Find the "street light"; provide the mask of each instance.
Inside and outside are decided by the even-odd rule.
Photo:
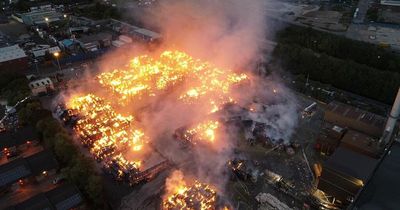
[[[62,16],[65,18],[67,18],[67,15],[65,14]]]
[[[57,62],[58,66],[60,72],[61,70],[61,69],[58,57],[59,57],[60,53],[59,55],[59,52],[55,52],[54,51],[53,56],[56,57]]]
[[[48,22],[49,20],[49,18],[45,17],[45,21]]]

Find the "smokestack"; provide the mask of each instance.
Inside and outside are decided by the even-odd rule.
[[[397,95],[391,110],[390,115],[389,115],[386,123],[384,132],[382,137],[380,141],[386,144],[391,138],[393,134],[395,126],[400,114],[400,87],[397,94]]]

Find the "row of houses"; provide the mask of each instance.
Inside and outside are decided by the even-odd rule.
[[[51,151],[45,149],[40,145],[39,138],[34,128],[29,126],[26,126],[0,132],[0,209],[17,210],[47,209],[50,210],[60,210],[79,209],[83,208],[84,199],[78,189],[72,185],[55,182],[55,177],[59,177],[60,166],[57,160]],[[17,197],[13,197],[20,192],[28,192]]]

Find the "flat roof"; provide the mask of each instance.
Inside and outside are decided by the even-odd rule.
[[[352,130],[348,130],[340,142],[344,143],[349,146],[361,149],[362,150],[375,154],[379,153],[379,150],[378,139],[372,138],[372,137],[362,133]]]
[[[149,37],[155,39],[156,39],[161,37],[161,35],[157,33],[143,28],[138,28],[140,29],[133,30],[136,32]]]
[[[75,186],[71,185],[64,185],[59,187],[58,187],[45,193],[47,197],[57,210],[68,210],[73,208],[77,206],[84,201],[79,191]]]
[[[53,209],[51,204],[46,196],[42,193],[40,193],[14,206],[14,209],[17,210],[51,210]]]
[[[0,166],[0,187],[8,185],[31,175],[31,171],[29,167],[24,159],[17,159],[15,160]]]
[[[359,154],[348,149],[342,147],[338,147],[335,151],[325,163],[324,166],[325,166],[340,173],[348,175],[361,180],[364,182],[368,180],[369,177],[375,168],[378,160],[372,158],[364,155]]]
[[[20,158],[0,166],[0,187],[13,183],[23,178],[33,175],[37,175],[43,172],[43,171],[47,171],[58,167],[58,163],[55,159],[51,152],[47,151],[43,151],[25,158]]]
[[[29,140],[29,141],[38,140],[38,136],[35,130],[32,126],[24,126],[26,127],[22,127],[18,128],[16,131],[6,131],[0,132],[0,149],[2,149],[21,145],[25,143]]]
[[[21,58],[27,57],[27,56],[22,48],[21,48],[17,45],[11,45],[13,46],[9,46],[1,48],[0,49],[0,63]]]
[[[41,173],[44,171],[52,170],[53,169],[58,168],[58,163],[54,156],[50,151],[46,150],[41,152],[40,152],[30,156],[26,158],[25,159],[30,167],[33,174],[36,175]]]
[[[377,168],[370,181],[366,185],[361,193],[354,203],[354,209],[365,210],[378,210],[395,209],[399,209],[400,197],[400,183],[399,179],[400,175],[400,142],[394,142],[389,151],[383,159]]]
[[[74,185],[70,185],[66,184],[68,185],[63,185],[49,191],[42,193],[40,193],[8,209],[23,210],[68,210],[73,208],[79,205],[84,201],[78,189]]]
[[[374,114],[358,108],[345,104],[335,101],[332,102],[327,105],[327,110],[351,119],[357,120],[366,124],[368,124],[372,125],[376,127],[380,127],[384,128],[385,120],[385,118],[379,115]]]

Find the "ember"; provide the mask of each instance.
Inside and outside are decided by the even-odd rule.
[[[229,94],[232,85],[237,84],[244,80],[248,79],[247,74],[237,74],[230,70],[223,70],[215,67],[208,63],[193,58],[183,52],[175,51],[165,51],[156,59],[150,57],[146,55],[137,57],[131,60],[130,65],[124,69],[118,69],[100,74],[98,77],[100,84],[116,93],[120,95],[122,100],[125,101],[133,98],[138,99],[145,97],[157,96],[162,91],[171,88],[179,84],[185,87],[182,93],[180,93],[179,99],[187,103],[193,103],[200,98],[207,99],[210,106],[210,112],[218,111],[223,104],[230,102],[234,102],[234,100]]]
[[[69,114],[79,116],[79,120],[75,124],[74,129],[79,136],[83,144],[89,147],[91,152],[98,161],[109,159],[118,152],[120,153],[129,150],[137,152],[143,147],[145,137],[142,131],[141,131],[133,126],[133,116],[123,116],[114,112],[112,107],[102,99],[91,94],[87,94],[89,95],[73,97],[69,102],[67,107],[71,109]],[[125,160],[123,161],[118,161],[122,164],[130,164],[130,162]],[[134,164],[137,167],[141,164],[136,160]]]
[[[180,171],[176,171],[171,175],[177,177],[170,177],[167,181],[167,187],[170,191],[165,197],[163,203],[163,209],[168,210],[205,210],[212,210],[216,209],[217,195],[215,189],[208,185],[195,180],[193,184],[188,185],[183,179],[183,175]]]
[[[199,141],[205,141],[213,143],[215,141],[216,137],[216,131],[219,127],[219,122],[217,121],[206,121],[208,122],[201,123],[197,125],[192,128],[190,128],[186,131],[184,135],[184,139],[191,142],[195,144]]]

